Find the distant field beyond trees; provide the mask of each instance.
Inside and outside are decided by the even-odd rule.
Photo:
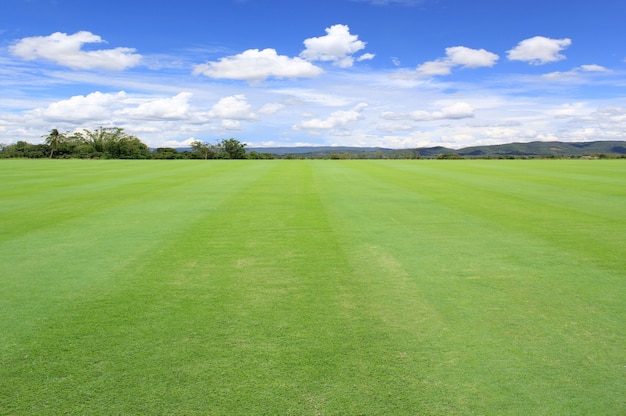
[[[154,161],[0,160],[0,415],[116,414],[219,415],[620,415],[626,407],[626,166],[623,160],[380,160]]]

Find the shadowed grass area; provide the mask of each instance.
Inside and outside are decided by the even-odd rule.
[[[9,160],[0,162],[0,213],[5,220],[0,230],[0,414],[472,414],[620,414],[626,407],[626,331],[623,323],[626,316],[626,165],[621,161],[113,161]]]

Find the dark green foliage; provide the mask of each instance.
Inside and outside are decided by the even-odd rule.
[[[193,142],[191,147],[193,152],[197,155],[198,158],[205,159],[212,159],[216,158],[217,152],[214,145],[209,143],[196,140]]]
[[[193,152],[200,158],[205,159],[246,159],[247,157],[245,148],[246,144],[242,143],[238,140],[233,138],[228,139],[224,139],[216,144],[212,144],[207,142],[202,142],[197,140],[193,142],[191,147]]]
[[[261,153],[258,152],[253,150],[248,153],[247,153],[246,157],[249,159],[274,159],[275,157],[273,154],[265,152]]]
[[[182,159],[184,156],[182,152],[178,152],[176,149],[167,147],[161,147],[156,149],[152,156],[153,159]]]
[[[3,146],[0,152],[0,158],[42,158],[47,157],[50,151],[48,145],[42,144],[38,144],[34,145],[23,141],[19,141],[13,144]]]
[[[45,138],[45,143],[33,145],[23,141],[10,145],[6,145],[0,148],[0,158],[38,158],[47,157],[51,158],[112,159],[150,159],[152,155],[149,148],[135,136],[127,133],[121,128],[116,127],[110,128],[101,127],[93,131],[86,129],[82,132],[61,134],[57,129],[53,129]]]
[[[457,153],[444,153],[446,154],[441,154],[437,156],[437,159],[461,159],[465,158]]]
[[[151,157],[150,149],[136,137],[133,135],[125,133],[123,129],[118,127],[108,128],[100,127],[99,129],[92,131],[86,129],[83,133],[76,133],[78,141],[91,146],[95,154],[104,159],[147,159]]]
[[[405,149],[396,149],[365,147],[340,147],[328,146],[256,148],[246,149],[247,145],[234,138],[224,139],[216,143],[210,143],[197,140],[192,143],[191,148],[158,148],[153,152],[135,136],[125,133],[122,128],[100,128],[94,131],[86,130],[82,133],[61,133],[54,129],[46,136],[45,143],[35,145],[22,141],[7,145],[0,145],[0,158],[40,158],[44,157],[63,158],[120,159],[301,159],[416,159],[424,158],[445,159],[471,158],[476,159],[579,158],[626,158],[626,141],[599,141],[579,143],[553,142],[513,143],[498,145],[469,147],[456,150],[440,146],[427,148]]]
[[[233,159],[246,159],[246,152],[245,148],[246,144],[242,143],[236,139],[232,138],[220,141],[220,145],[224,150],[224,152],[228,154],[228,158]]]

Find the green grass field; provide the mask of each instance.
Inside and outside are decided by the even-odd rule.
[[[626,414],[626,162],[622,160],[408,161],[146,161],[0,160],[0,415],[112,414],[225,415],[619,415]]]

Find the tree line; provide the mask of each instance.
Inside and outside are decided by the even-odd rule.
[[[216,143],[211,143],[198,140],[193,141],[188,151],[169,147],[160,147],[152,150],[134,135],[125,132],[123,128],[115,127],[100,127],[94,130],[84,129],[83,131],[62,133],[57,129],[53,129],[47,134],[42,136],[45,142],[38,144],[32,144],[25,141],[19,141],[13,144],[6,145],[0,144],[0,158],[53,158],[58,159],[69,158],[92,159],[249,159],[410,159],[419,158],[419,153],[414,150],[380,151],[372,152],[368,151],[354,152],[332,152],[278,155],[246,149],[246,144],[234,138],[224,139]]]
[[[70,158],[93,159],[270,159],[274,156],[268,153],[246,152],[245,144],[234,138],[226,139],[214,144],[197,140],[192,143],[190,150],[186,151],[180,151],[174,148],[163,147],[152,150],[138,138],[118,127],[100,127],[94,130],[86,129],[82,131],[62,133],[57,129],[52,129],[44,138],[44,142],[39,144],[32,144],[22,140],[10,145],[0,144],[0,158]]]
[[[556,158],[626,158],[626,142],[598,142],[571,144],[558,142],[560,147],[575,146],[581,154],[574,154],[571,149],[568,154],[532,154],[532,152],[552,152],[555,143],[541,143],[515,144],[473,147],[457,151],[441,147],[420,149],[388,149],[312,150],[306,153],[276,154],[259,152],[246,149],[246,144],[234,138],[224,139],[216,143],[212,143],[195,140],[188,149],[182,150],[169,147],[160,147],[152,150],[138,138],[118,127],[101,127],[94,130],[62,133],[57,129],[53,129],[43,137],[43,143],[33,144],[23,141],[8,145],[0,144],[0,158],[70,158],[93,159],[282,159],[413,159],[428,158],[432,159],[495,158],[501,159]]]

